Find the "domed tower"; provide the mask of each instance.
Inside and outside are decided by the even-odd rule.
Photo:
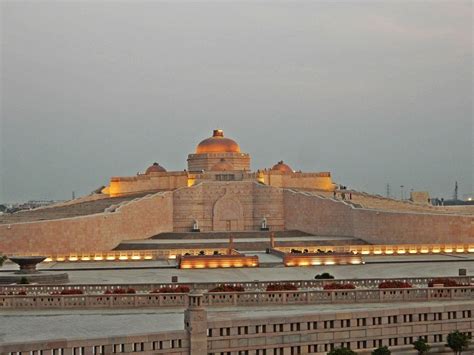
[[[213,171],[226,170],[224,171],[235,170],[250,170],[250,158],[249,154],[241,152],[238,143],[231,139],[224,137],[224,131],[217,129],[213,131],[213,136],[203,140],[197,145],[195,153],[188,155],[188,169],[190,172]]]

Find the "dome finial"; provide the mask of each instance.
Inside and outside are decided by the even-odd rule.
[[[224,137],[224,135],[223,130],[219,129],[214,129],[213,132],[213,137]]]

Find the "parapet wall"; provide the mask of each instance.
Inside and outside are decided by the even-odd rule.
[[[432,243],[474,243],[474,217],[470,216],[421,213],[393,212],[356,208],[345,202],[317,196],[302,192],[296,192],[284,190],[285,229],[295,229],[314,234],[332,236],[350,236],[362,239],[372,244],[409,244]]]
[[[173,231],[173,201],[172,192],[165,192],[147,196],[127,203],[121,206],[113,212],[71,218],[6,225],[0,225],[0,252],[7,254],[27,254],[31,253],[42,254],[73,252],[78,253],[111,250],[123,240],[143,239],[162,232]]]
[[[162,190],[173,190],[178,188],[187,186],[188,182],[188,176],[187,172],[164,172],[160,173],[141,174],[131,177],[112,177],[109,186],[102,191],[113,197],[145,191]]]

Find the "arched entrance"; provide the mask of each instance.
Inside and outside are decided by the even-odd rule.
[[[213,213],[213,231],[240,231],[244,229],[243,208],[239,201],[233,198],[227,197],[225,196],[220,199],[214,204]]]

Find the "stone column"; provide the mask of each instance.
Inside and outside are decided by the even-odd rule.
[[[202,294],[194,291],[188,295],[188,307],[185,311],[184,318],[186,332],[187,330],[189,345],[189,355],[207,355],[207,311],[202,307],[203,296]]]

